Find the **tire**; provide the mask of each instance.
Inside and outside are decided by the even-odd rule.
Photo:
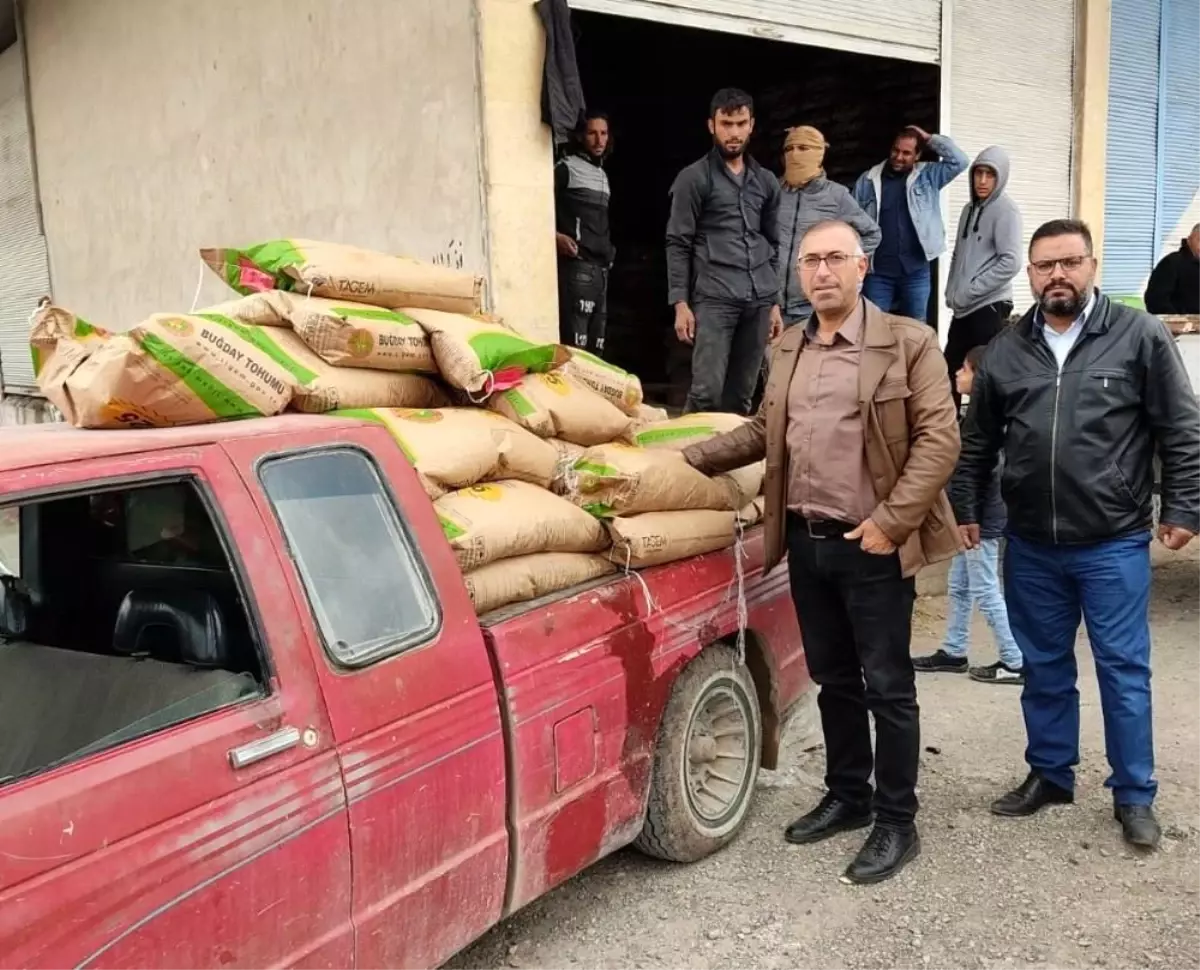
[[[745,663],[739,663],[734,649],[721,643],[707,647],[685,668],[675,684],[660,726],[655,752],[646,817],[635,847],[650,856],[676,862],[692,862],[706,857],[732,841],[744,823],[754,795],[761,754],[762,718],[755,685]],[[710,731],[716,721],[727,731],[723,738],[712,739]],[[722,777],[715,779],[710,772],[719,767]]]

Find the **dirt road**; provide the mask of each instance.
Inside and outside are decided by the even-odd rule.
[[[784,770],[763,775],[752,818],[740,839],[722,853],[690,868],[654,863],[631,851],[619,853],[520,913],[454,960],[450,967],[600,968],[727,967],[926,968],[950,967],[1175,968],[1200,966],[1200,673],[1198,641],[1200,574],[1196,548],[1181,557],[1159,551],[1153,605],[1155,722],[1160,790],[1158,809],[1167,834],[1158,853],[1144,857],[1128,851],[1112,818],[1098,697],[1086,643],[1081,644],[1082,754],[1076,803],[1028,820],[997,819],[986,810],[989,801],[1023,776],[1023,733],[1017,688],[974,684],[960,674],[927,675],[919,681],[923,731],[920,826],[925,848],[921,858],[892,882],[868,889],[842,885],[837,876],[859,846],[863,833],[846,834],[812,847],[789,847],[780,836],[785,825],[819,799],[824,755],[792,745]],[[914,651],[932,650],[941,631],[945,602],[935,597],[919,604]],[[992,660],[990,640],[980,627],[978,659]]]

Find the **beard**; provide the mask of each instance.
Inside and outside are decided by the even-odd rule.
[[[1057,289],[1052,297],[1049,286],[1037,299],[1038,304],[1044,313],[1059,317],[1077,317],[1083,310],[1087,303],[1087,293],[1091,290],[1081,291],[1070,283],[1055,284],[1061,289]]]
[[[724,144],[718,143],[717,148],[724,159],[728,161],[734,159],[743,155],[746,147],[745,142],[735,147],[731,147]]]

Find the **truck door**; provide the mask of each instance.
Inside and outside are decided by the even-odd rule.
[[[334,745],[310,657],[296,631],[295,607],[280,584],[284,564],[263,536],[261,516],[224,452],[211,444],[0,474],[0,500],[21,555],[5,588],[15,608],[0,612],[10,626],[0,638],[0,965],[30,967],[348,966],[352,956],[349,847],[345,801]]]
[[[295,564],[291,592],[306,614],[299,633],[310,641],[342,765],[349,806],[354,874],[353,900],[358,966],[436,966],[499,920],[504,902],[508,861],[504,740],[490,661],[458,568],[417,477],[386,433],[372,428],[344,428],[333,445],[326,426],[310,445],[298,435],[290,450],[241,440],[226,446],[261,502],[270,536],[286,543]]]

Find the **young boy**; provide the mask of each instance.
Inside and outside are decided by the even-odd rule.
[[[1000,481],[1003,462],[1001,458],[988,492],[981,518],[981,542],[978,548],[959,553],[952,562],[948,580],[949,611],[946,634],[941,648],[931,655],[913,658],[916,671],[968,672],[972,680],[994,684],[1024,684],[1022,656],[1011,632],[999,580],[999,554],[1000,540],[1006,525],[1006,512],[1000,493]],[[972,609],[976,603],[992,629],[1000,660],[987,666],[969,667],[967,658]],[[956,389],[960,395],[970,396],[977,366],[985,350],[985,346],[976,346],[968,352],[963,365],[956,375]]]

